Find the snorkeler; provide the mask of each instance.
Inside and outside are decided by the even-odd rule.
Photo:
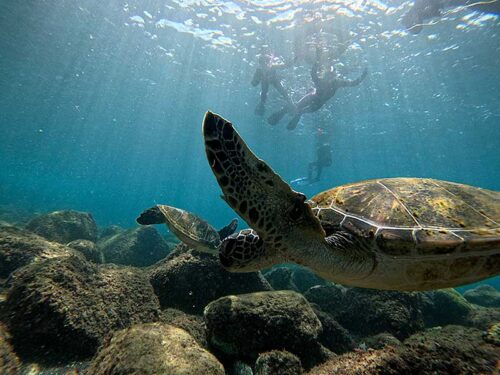
[[[290,64],[284,63],[277,63],[273,55],[268,55],[263,53],[259,57],[258,62],[259,64],[255,72],[251,82],[252,86],[257,86],[260,82],[261,86],[260,101],[255,109],[255,114],[259,115],[263,115],[265,110],[265,105],[270,84],[274,87],[289,104],[292,104],[288,93],[278,75],[277,71],[290,66]]]
[[[268,123],[272,125],[276,124],[288,113],[293,116],[287,126],[289,130],[295,129],[300,120],[301,116],[305,113],[312,113],[317,111],[334,96],[338,88],[355,86],[359,85],[365,78],[367,74],[366,68],[358,79],[353,80],[338,78],[335,71],[332,66],[320,79],[318,74],[321,51],[318,47],[316,55],[316,61],[313,65],[311,71],[311,77],[315,87],[312,91],[303,97],[293,106],[288,105],[271,115],[268,119]]]
[[[445,8],[462,6],[469,7],[473,10],[488,13],[493,13],[500,14],[500,0],[488,0],[484,1],[464,0],[415,0],[411,9],[403,15],[401,21],[404,27],[413,34],[417,34],[421,32],[425,23],[432,18],[439,17],[442,15],[441,11]]]

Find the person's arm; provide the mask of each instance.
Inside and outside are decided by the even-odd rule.
[[[353,80],[349,79],[337,79],[336,82],[337,86],[340,87],[350,87],[359,85],[366,77],[367,75],[367,69],[365,68],[362,74],[359,78]]]

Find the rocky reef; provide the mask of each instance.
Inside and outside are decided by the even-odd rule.
[[[262,272],[231,273],[222,268],[217,258],[166,239],[153,227],[125,229],[115,226],[99,229],[90,214],[73,211],[59,211],[23,220],[23,224],[0,223],[0,374],[160,374],[297,375],[374,374],[488,374],[496,372],[500,360],[500,321],[499,292],[486,284],[461,294],[452,289],[415,293],[406,293],[345,287],[321,279],[305,268],[281,266]]]

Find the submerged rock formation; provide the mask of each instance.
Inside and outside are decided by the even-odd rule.
[[[98,242],[98,247],[102,252],[104,256],[105,262],[125,265],[138,266],[138,267],[151,265],[164,258],[168,255],[169,249],[167,243],[155,228],[151,226],[144,226],[124,231],[114,235],[105,238]]]
[[[500,307],[500,292],[492,286],[488,285],[481,285],[474,289],[468,290],[464,293],[464,298],[468,300],[469,302],[480,306],[489,307]]]
[[[273,351],[267,352],[260,354],[256,361],[254,375],[301,375],[303,371],[300,360],[294,355],[286,351],[275,350]]]
[[[12,347],[10,343],[10,335],[8,332],[6,327],[0,322],[0,373],[3,375],[14,375],[19,374],[20,368],[20,364],[19,360],[14,352]]]
[[[133,375],[156,374],[181,375],[224,375],[224,369],[222,365],[212,354],[200,347],[194,339],[184,330],[167,324],[159,323],[150,323],[137,325],[113,333],[111,339],[107,341],[92,362],[84,374],[93,375]]]
[[[266,279],[270,284],[274,290],[288,290],[299,291],[298,287],[294,283],[292,280],[292,270],[287,267],[274,267],[263,274]]]
[[[72,210],[65,210],[61,211],[57,211],[36,217],[27,223],[26,228],[31,231],[51,241],[57,242],[65,244],[74,240],[81,239],[89,240],[95,242],[97,239],[98,231],[97,226],[91,214]]]
[[[66,257],[73,255],[75,251],[58,243],[50,242],[43,238],[31,232],[11,226],[0,226],[0,278],[7,278],[12,272],[21,267],[40,260],[47,259]]]
[[[102,252],[98,248],[94,242],[87,240],[74,240],[67,244],[67,246],[75,250],[84,255],[87,260],[100,264],[104,262],[104,258]]]
[[[209,343],[224,355],[241,359],[255,360],[261,352],[279,349],[288,351],[300,357],[307,368],[309,362],[317,362],[322,355],[320,347],[317,340],[322,328],[320,322],[311,307],[303,296],[295,292],[289,291],[273,291],[247,294],[236,296],[226,296],[210,303],[205,309],[204,315],[207,325]]]
[[[453,289],[445,289],[443,290],[438,290],[422,293],[422,302],[421,307],[426,327],[440,326],[445,325],[452,324],[467,325],[469,315],[473,309],[473,306],[459,293]]]
[[[150,279],[155,291],[159,298],[162,308],[170,307],[179,309],[191,314],[201,314],[208,303],[220,297],[233,294],[241,294],[259,291],[271,290],[270,286],[259,272],[249,273],[230,273],[223,268],[216,257],[210,255],[192,251],[187,251],[178,255],[167,261],[160,262],[156,268],[152,270]]]
[[[159,319],[159,303],[147,278],[139,269],[114,266],[98,266],[86,260],[80,254],[65,258],[47,259],[22,268],[16,273],[5,303],[7,321],[16,351],[21,355],[29,357],[37,355],[58,354],[62,357],[86,357],[92,355],[108,333],[137,323],[155,321]]]

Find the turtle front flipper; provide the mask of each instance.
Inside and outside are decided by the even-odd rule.
[[[237,228],[238,224],[238,219],[234,218],[229,224],[223,227],[218,231],[219,235],[220,238],[223,239],[233,234]]]
[[[270,267],[275,264],[283,262],[283,260],[276,251],[268,248],[262,239],[258,236],[256,232],[250,229],[245,229],[226,238],[222,241],[219,250],[219,258],[222,265],[225,269],[231,272],[253,272]]]

